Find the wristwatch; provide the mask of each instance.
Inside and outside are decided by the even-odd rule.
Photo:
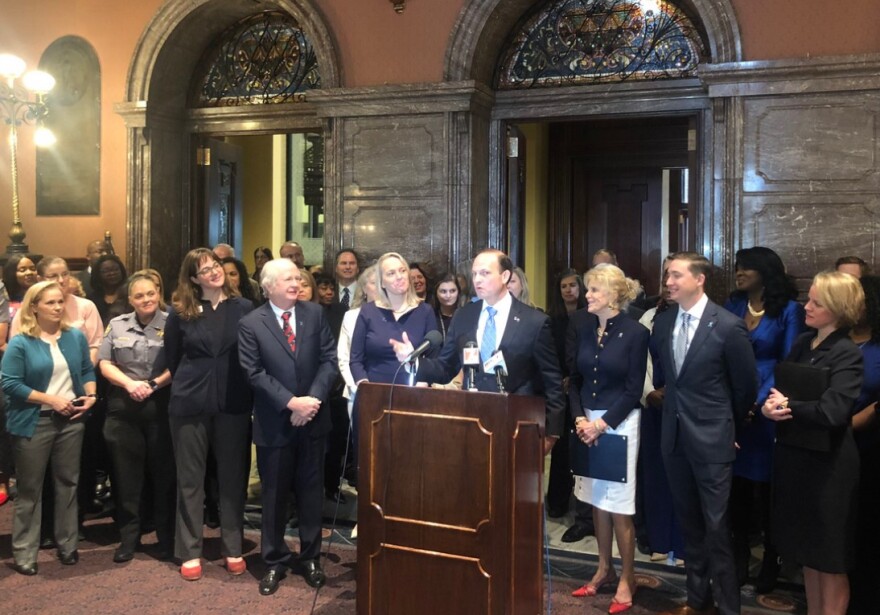
[[[159,386],[155,379],[151,379],[147,381],[147,382],[151,389],[155,391],[155,390],[159,388]]]

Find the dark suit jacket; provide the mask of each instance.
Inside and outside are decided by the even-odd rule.
[[[562,376],[552,334],[550,318],[545,314],[514,299],[511,308],[503,336],[498,347],[503,353],[508,373],[505,389],[512,394],[531,395],[541,395],[545,397],[547,414],[546,429],[547,435],[562,436],[564,424],[565,398],[562,391]],[[476,301],[458,309],[452,320],[445,343],[436,359],[421,359],[418,380],[446,383],[452,380],[462,368],[462,350],[469,341],[477,342],[476,336],[479,317],[483,307],[483,301]],[[483,373],[480,366],[475,380],[477,388],[482,391],[497,392],[496,375]]]
[[[231,414],[250,413],[252,404],[252,394],[239,364],[238,353],[238,325],[243,316],[253,309],[251,301],[238,297],[232,297],[226,300],[224,310],[225,322],[219,338],[204,317],[189,321],[182,320],[173,309],[167,318],[164,336],[164,348],[168,366],[172,374],[171,397],[169,404],[169,416],[186,416],[219,412]]]
[[[665,386],[661,440],[661,449],[664,454],[683,453],[694,461],[709,463],[729,463],[735,459],[735,431],[756,399],[758,382],[755,359],[744,322],[739,318],[709,300],[680,371],[676,376],[673,357],[673,333],[679,311],[678,306],[657,314],[651,339],[651,351],[654,363],[654,388]]]
[[[292,352],[269,302],[242,319],[239,331],[239,353],[242,367],[254,391],[254,420],[253,439],[256,446],[279,447],[289,444],[296,429],[305,429],[314,437],[325,435],[331,430],[330,412],[327,402],[331,388],[338,375],[336,345],[322,306],[309,302],[297,302],[294,313],[296,321],[296,352]],[[322,405],[315,418],[304,426],[298,428],[291,425],[287,404],[292,397],[306,395],[321,399]]]

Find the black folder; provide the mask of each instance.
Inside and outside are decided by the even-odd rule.
[[[816,367],[808,364],[785,361],[775,366],[775,388],[792,401],[818,401],[829,387],[829,369]],[[780,421],[776,423],[776,439],[778,443],[814,451],[826,452],[832,449],[832,433],[826,428],[804,423],[795,418],[790,420]]]
[[[572,470],[575,475],[614,482],[627,483],[627,436],[615,434],[605,434],[599,437],[595,445],[589,446],[582,442],[575,432],[571,433],[571,454]]]

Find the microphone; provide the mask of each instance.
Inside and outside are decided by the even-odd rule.
[[[463,359],[462,363],[464,367],[468,385],[467,388],[470,392],[478,390],[475,384],[476,368],[480,363],[479,350],[476,342],[472,340],[466,343],[463,349]]]
[[[505,392],[503,380],[503,377],[507,376],[506,363],[502,351],[498,349],[483,365],[485,373],[486,372],[494,371],[496,378],[496,383],[498,388],[498,392],[504,394]]]
[[[421,356],[431,348],[442,344],[443,340],[442,335],[439,331],[433,330],[426,334],[425,338],[420,345],[415,348],[406,359],[403,363],[411,362]]]

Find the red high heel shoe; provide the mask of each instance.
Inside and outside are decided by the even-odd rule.
[[[0,506],[2,506],[9,501],[8,489],[4,483],[0,483]]]
[[[612,598],[612,601],[609,607],[608,611],[609,615],[617,615],[631,609],[633,605],[633,601],[625,602],[619,602],[616,598]]]
[[[618,578],[616,574],[609,574],[595,584],[591,582],[586,584],[571,593],[572,597],[592,597],[596,596],[601,587],[618,582]]]

